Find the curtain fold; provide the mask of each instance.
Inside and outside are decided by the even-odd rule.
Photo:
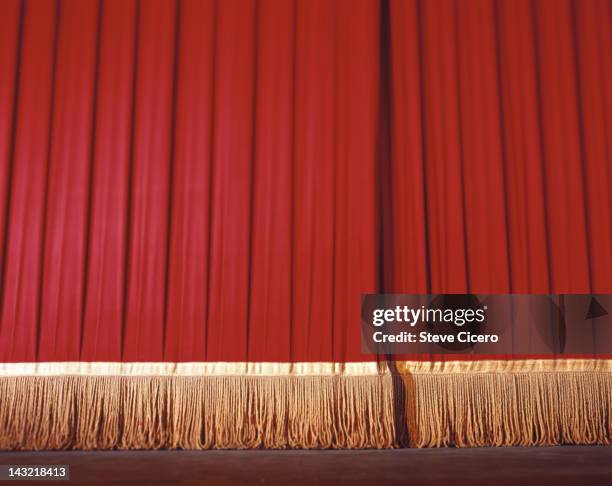
[[[173,186],[182,188],[172,191],[170,218],[170,239],[166,296],[167,300],[165,334],[164,358],[173,361],[184,359],[190,361],[201,361],[206,359],[206,339],[209,279],[209,253],[210,243],[212,154],[215,41],[216,2],[192,0],[180,3],[177,45],[178,58],[175,62],[175,118],[172,169]]]
[[[85,293],[85,283],[87,263],[87,244],[92,136],[94,119],[96,50],[96,37],[98,21],[98,4],[94,1],[62,2],[56,22],[55,44],[56,48],[53,70],[51,111],[50,118],[48,151],[45,155],[46,173],[45,187],[42,193],[30,196],[43,199],[41,247],[38,253],[41,260],[39,286],[37,342],[36,357],[43,361],[71,361],[79,359],[83,316],[82,304]]]
[[[0,50],[0,206],[1,274],[0,357],[3,362],[61,361],[190,362],[356,362],[380,359],[360,352],[360,297],[371,292],[442,293],[604,293],[612,290],[610,117],[612,109],[608,87],[612,78],[610,1],[604,0],[351,1],[197,0],[11,0],[3,4]],[[602,344],[610,334],[593,325],[590,333],[567,337],[568,344],[584,338]]]
[[[3,150],[2,166],[11,174],[10,180],[4,187],[3,199],[7,208],[4,230],[3,287],[0,338],[0,354],[2,361],[35,361],[37,357],[39,310],[40,305],[42,258],[47,187],[48,160],[50,147],[51,121],[53,113],[52,99],[56,53],[58,14],[56,2],[31,2],[20,25],[18,71],[15,78],[2,83],[15,86],[16,115],[13,119],[12,137],[8,150]],[[2,113],[6,117],[11,117],[11,113]]]
[[[101,3],[97,51],[96,108],[90,188],[87,275],[81,350],[81,359],[88,361],[121,360],[125,297],[124,289],[127,278],[127,246],[129,230],[129,221],[130,182],[132,150],[132,119],[135,103],[134,96],[136,58],[135,43],[138,32],[136,28],[137,4],[135,0],[112,0]]]

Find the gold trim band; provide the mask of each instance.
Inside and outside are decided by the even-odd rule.
[[[41,362],[39,363],[0,363],[0,376],[58,376],[62,375],[97,376],[283,376],[292,375],[307,376],[336,375],[369,376],[384,374],[387,370],[387,365],[374,362],[354,363],[336,363],[328,362],[306,363],[248,362],[185,362],[181,363],[159,362]]]
[[[338,376],[373,376],[386,374],[395,371],[401,374],[440,373],[518,373],[541,372],[612,372],[612,360],[604,359],[528,359],[526,360],[490,360],[433,362],[405,361],[395,362],[391,369],[387,362],[369,362],[347,363],[321,362],[282,363],[274,362],[189,362],[181,363],[155,362],[51,362],[29,363],[0,363],[0,376],[63,376],[67,375],[88,376]]]

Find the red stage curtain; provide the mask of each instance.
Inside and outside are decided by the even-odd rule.
[[[298,361],[335,362],[375,360],[360,351],[360,297],[365,292],[480,293],[612,292],[612,95],[612,6],[608,0],[474,0],[335,0],[4,0],[0,20],[0,259],[1,268],[0,361]]]
[[[0,208],[4,259],[0,356],[3,361],[360,361],[360,293],[378,290],[376,145],[378,106],[379,5],[377,1],[120,1],[41,0],[8,3],[2,31],[2,160]]]
[[[425,291],[483,293],[610,292],[612,288],[610,188],[612,161],[606,139],[610,137],[610,72],[612,61],[605,48],[610,45],[610,3],[606,1],[501,1],[479,0],[467,2],[391,0],[393,119],[393,171],[395,184],[394,229],[395,290],[409,292]],[[429,272],[422,265],[429,261]],[[422,278],[429,273],[429,284]]]

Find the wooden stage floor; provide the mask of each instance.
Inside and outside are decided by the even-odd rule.
[[[275,451],[259,450],[237,451],[110,451],[88,452],[0,452],[0,464],[70,464],[71,481],[67,482],[20,481],[14,484],[52,484],[173,485],[232,485],[253,484],[276,485],[394,485],[399,484],[420,485],[476,486],[481,485],[504,486],[527,486],[612,485],[612,447],[567,446],[539,448],[422,449],[342,451]]]

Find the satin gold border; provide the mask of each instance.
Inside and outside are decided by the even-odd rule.
[[[0,363],[0,376],[64,376],[68,375],[89,376],[230,376],[234,375],[259,376],[371,376],[388,374],[392,372],[386,362],[337,363],[331,362],[300,363],[248,362],[233,363],[225,362],[193,362],[177,363],[155,362],[41,362],[39,363]],[[400,374],[439,373],[518,373],[541,372],[612,372],[612,360],[604,359],[562,359],[554,360],[529,359],[525,360],[492,360],[431,362],[409,361],[395,362],[392,369]]]
[[[43,376],[66,375],[121,376],[225,376],[238,375],[261,376],[277,376],[296,375],[300,376],[343,375],[373,375],[384,374],[388,369],[385,363],[380,364],[375,362],[349,363],[318,362],[312,363],[245,362],[184,362],[180,363],[158,362],[42,362],[38,363],[0,363],[0,376]]]
[[[485,360],[473,361],[423,362],[407,361],[397,363],[397,371],[403,374],[436,373],[517,373],[548,372],[612,372],[612,360],[606,359],[525,359],[521,360]]]

